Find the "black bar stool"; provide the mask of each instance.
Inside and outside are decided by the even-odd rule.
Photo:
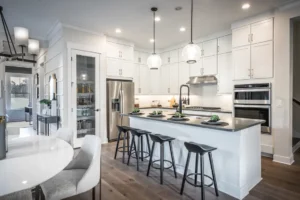
[[[149,135],[148,135],[150,132],[138,129],[132,129],[131,131],[132,139],[129,152],[128,160],[127,164],[128,166],[130,162],[130,158],[132,157],[136,158],[137,162],[137,171],[139,171],[139,160],[143,161],[145,157],[146,158],[149,157],[150,147],[149,139]],[[145,152],[143,146],[143,136],[146,136],[147,144],[148,148],[148,152]],[[135,141],[135,136],[138,136],[137,147]],[[134,152],[132,151],[133,147],[134,145]],[[131,155],[135,153],[135,157]],[[146,154],[146,157],[143,155]]]
[[[117,124],[118,132],[119,132],[118,135],[117,143],[115,153],[114,159],[116,159],[117,155],[118,152],[122,152],[123,154],[122,159],[124,164],[125,162],[125,153],[128,153],[129,155],[129,132],[134,129],[133,128],[125,126],[118,126]],[[119,147],[119,143],[121,139],[122,135],[123,133],[123,146],[121,147]],[[126,143],[127,140],[127,145]],[[127,151],[126,149],[127,147]],[[120,150],[121,149],[123,150]]]
[[[205,187],[209,187],[213,185],[214,185],[216,196],[219,196],[218,190],[215,173],[213,161],[212,156],[212,151],[216,150],[216,148],[208,146],[208,145],[199,144],[191,142],[185,142],[184,144],[188,151],[188,155],[184,173],[181,190],[180,194],[182,195],[183,193],[185,182],[187,182],[192,185],[196,187],[201,187],[202,189],[201,194],[202,200],[206,199],[205,198]],[[211,167],[212,175],[214,177],[210,177],[204,174],[204,154],[205,154],[208,153],[209,158]],[[191,153],[196,153],[195,173],[187,174],[188,169],[190,160]],[[212,182],[212,183],[208,185],[205,185],[204,178],[205,177],[206,177],[213,181]],[[188,182],[190,181],[186,178],[189,177],[194,175],[194,183]],[[201,177],[201,183],[199,186],[197,183],[197,176],[200,175]],[[199,174],[198,171],[199,153],[200,155],[200,168],[201,172]]]
[[[172,141],[176,139],[171,137],[158,134],[150,134],[150,136],[153,142],[152,149],[150,156],[149,164],[148,167],[147,176],[149,176],[151,166],[156,169],[160,169],[160,183],[163,184],[163,173],[164,169],[170,169],[172,166],[174,170],[175,179],[177,176],[175,162],[173,153],[172,142]],[[166,160],[164,158],[164,144],[165,142],[169,142],[170,151],[171,153],[171,157],[172,161]],[[160,160],[158,160],[152,161],[154,151],[156,142],[160,143]],[[157,162],[160,161],[160,166],[159,168],[152,165]],[[171,166],[165,168],[164,165],[165,162],[167,162],[171,164]]]

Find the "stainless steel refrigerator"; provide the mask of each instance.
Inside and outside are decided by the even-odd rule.
[[[109,141],[113,141],[117,139],[118,135],[117,125],[129,126],[129,120],[128,116],[124,116],[121,114],[127,114],[131,112],[134,108],[134,84],[132,81],[118,80],[107,80],[107,129],[108,139]]]

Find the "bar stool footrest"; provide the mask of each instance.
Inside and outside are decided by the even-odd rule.
[[[188,174],[186,177],[186,182],[195,187],[202,187],[202,183],[201,185],[196,184],[196,186],[193,182],[192,184],[188,178],[187,180],[188,177],[191,178],[190,176],[201,175],[201,173],[190,173],[192,174]],[[212,183],[207,185],[205,183],[204,185],[205,187],[209,187],[213,185],[213,180],[212,177],[208,176],[209,175],[205,175],[203,176],[209,178],[212,182]]]
[[[123,149],[123,145],[122,147],[119,147],[118,150],[118,152],[129,152],[127,150],[123,151],[124,150],[119,150],[119,149]],[[129,146],[125,146],[125,149],[129,148],[127,147]]]
[[[164,164],[166,162],[170,164],[172,164],[168,167],[164,167],[164,169],[169,169],[173,167],[173,166],[172,162],[168,160],[164,160]],[[153,164],[157,162],[160,162],[160,160],[154,160],[156,161],[152,161],[151,166],[155,169],[160,169],[160,167],[155,167]]]
[[[144,154],[146,154],[146,156],[143,156],[143,159],[147,158],[151,157],[150,156],[149,152],[143,151]],[[133,151],[132,150],[131,157],[136,159],[138,157],[136,157],[136,153],[137,152]],[[141,157],[140,155],[140,160],[141,158]],[[141,150],[140,153],[141,154]],[[133,156],[134,154],[135,156]]]

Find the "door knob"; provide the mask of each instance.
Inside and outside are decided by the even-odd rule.
[[[97,112],[98,112],[101,110],[99,109],[94,110]]]

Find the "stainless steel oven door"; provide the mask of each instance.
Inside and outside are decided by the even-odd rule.
[[[256,88],[252,88],[254,89],[235,89],[234,92],[234,103],[237,104],[271,104],[271,92],[270,88],[260,88],[262,89]]]
[[[271,133],[271,106],[269,105],[234,105],[234,116],[238,118],[242,118],[255,119],[265,120],[265,123],[262,124],[261,129],[262,133],[272,134]]]

